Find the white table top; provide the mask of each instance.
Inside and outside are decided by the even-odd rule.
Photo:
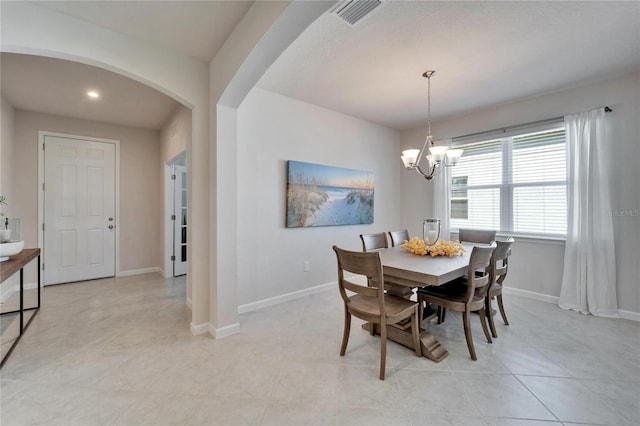
[[[430,255],[420,256],[409,253],[408,250],[397,247],[379,250],[380,254],[385,280],[394,284],[410,287],[420,287],[428,285],[440,285],[462,276],[466,275],[473,246],[469,244],[463,244],[465,251],[464,255],[451,257],[443,256],[431,257]]]

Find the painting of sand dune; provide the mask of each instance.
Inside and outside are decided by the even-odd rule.
[[[373,223],[374,209],[374,181],[372,172],[288,160],[287,198],[287,227],[309,227]]]

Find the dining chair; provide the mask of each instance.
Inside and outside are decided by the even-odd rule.
[[[465,336],[469,352],[472,360],[477,360],[471,333],[470,320],[470,313],[478,311],[483,330],[488,342],[492,343],[487,325],[485,311],[485,298],[493,279],[492,266],[492,253],[497,245],[493,244],[491,246],[481,247],[473,247],[468,268],[467,279],[463,278],[438,286],[429,286],[418,289],[417,293],[420,310],[425,302],[437,305],[443,309],[450,309],[455,311],[462,312]]]
[[[503,241],[496,241],[496,248],[492,255],[493,282],[489,288],[485,299],[486,303],[485,310],[487,314],[490,329],[493,337],[498,338],[493,319],[492,299],[496,298],[503,321],[505,325],[509,325],[504,309],[502,296],[503,282],[506,277],[508,269],[508,259],[511,253],[511,247],[514,242],[514,238],[510,237]]]
[[[421,351],[419,337],[418,306],[416,302],[391,295],[385,294],[383,286],[372,287],[363,285],[349,280],[344,277],[344,271],[366,277],[368,282],[383,282],[383,271],[379,252],[366,253],[343,250],[334,245],[333,249],[337,257],[339,290],[344,303],[345,316],[343,338],[339,356],[344,356],[346,351],[350,332],[352,315],[369,322],[370,330],[374,330],[374,324],[379,324],[381,345],[380,354],[380,380],[384,380],[385,374],[387,329],[387,324],[404,330],[409,322],[416,355],[421,357]],[[348,295],[347,291],[354,294]]]
[[[391,244],[391,247],[395,247],[395,246],[403,244],[404,242],[409,240],[409,237],[408,230],[404,229],[406,230],[396,231],[392,231],[388,232]]]
[[[367,234],[360,234],[360,238],[362,243],[363,252],[384,248],[388,248],[388,245],[386,235],[383,231],[379,233]]]
[[[487,230],[469,229],[459,228],[458,240],[461,242],[480,243],[485,244],[489,244],[494,241],[497,232],[494,230]]]

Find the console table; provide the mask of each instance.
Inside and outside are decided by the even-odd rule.
[[[24,249],[18,254],[12,257],[8,260],[0,263],[0,275],[1,279],[0,283],[2,283],[14,274],[19,271],[20,275],[19,302],[19,309],[1,313],[1,315],[19,313],[20,330],[19,335],[14,341],[6,354],[0,363],[0,368],[2,367],[9,356],[40,308],[41,297],[40,290],[41,273],[40,275],[40,248],[33,248],[31,249]],[[37,306],[28,308],[24,308],[24,276],[23,267],[37,257],[38,261],[37,296]],[[34,310],[34,313],[26,324],[24,322],[24,312]]]

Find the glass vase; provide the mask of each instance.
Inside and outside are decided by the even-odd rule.
[[[423,239],[426,245],[431,246],[436,244],[440,237],[441,228],[440,219],[433,218],[429,218],[423,220]]]
[[[20,219],[14,218],[2,217],[0,223],[0,243],[12,242],[21,241],[20,228]]]

